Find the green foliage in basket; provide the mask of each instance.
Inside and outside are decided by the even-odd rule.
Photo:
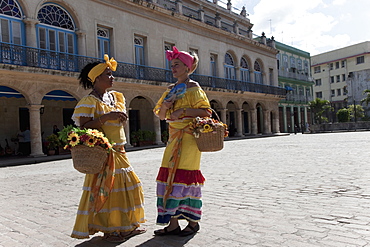
[[[90,147],[100,146],[107,150],[108,153],[111,150],[114,143],[110,142],[108,138],[103,133],[96,129],[81,129],[77,127],[73,127],[72,125],[68,125],[61,130],[63,131],[58,132],[60,140],[65,144],[64,149],[70,149],[77,145],[84,145]]]

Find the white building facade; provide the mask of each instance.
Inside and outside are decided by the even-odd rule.
[[[30,127],[31,137],[31,156],[44,155],[43,141],[47,135],[51,134],[53,125],[62,126],[72,123],[70,118],[74,107],[81,98],[89,92],[79,87],[77,79],[80,70],[87,62],[101,60],[104,54],[115,57],[119,64],[115,73],[116,81],[113,90],[121,91],[125,96],[131,120],[124,130],[130,143],[130,133],[135,130],[149,130],[156,133],[156,143],[161,143],[161,134],[167,126],[152,114],[152,109],[168,85],[175,82],[165,58],[165,50],[175,46],[179,49],[197,53],[200,59],[199,67],[191,78],[198,81],[206,92],[213,108],[219,113],[221,120],[231,126],[231,135],[236,136],[266,134],[279,132],[279,113],[278,102],[285,97],[286,90],[278,86],[278,75],[276,67],[276,50],[274,41],[263,39],[259,42],[252,39],[252,25],[244,10],[236,14],[230,3],[223,7],[215,1],[171,1],[167,0],[145,1],[114,0],[102,1],[96,0],[62,1],[16,0],[4,0],[0,10],[1,31],[0,36],[0,117],[8,121],[0,121],[0,145],[4,139],[10,140],[21,128]]]

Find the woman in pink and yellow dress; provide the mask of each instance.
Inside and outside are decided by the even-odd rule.
[[[169,124],[169,140],[163,156],[162,163],[157,178],[157,207],[158,213],[157,220],[157,224],[169,226],[155,231],[155,235],[161,236],[166,235],[172,235],[187,236],[196,233],[199,229],[199,223],[202,213],[201,188],[205,180],[200,169],[200,163],[201,153],[198,149],[195,139],[189,128],[189,124],[197,116],[202,117],[211,116],[210,105],[207,96],[196,81],[190,80],[189,75],[194,72],[198,64],[198,57],[182,51],[178,51],[176,47],[173,47],[173,51],[166,51],[166,58],[171,61],[171,68],[173,75],[177,80],[176,84],[171,86],[164,93],[153,110],[156,115],[162,120],[166,119]],[[182,219],[187,220],[189,225],[181,230],[178,220]]]
[[[108,139],[115,143],[112,150],[108,156],[108,162],[100,173],[96,174],[87,174],[85,178],[82,195],[78,209],[75,225],[71,237],[81,239],[86,238],[100,231],[104,233],[104,239],[111,242],[123,242],[128,238],[138,234],[144,233],[146,229],[140,229],[140,223],[145,222],[144,209],[144,198],[142,184],[128,161],[124,147],[126,140],[124,129],[128,117],[126,113],[125,100],[123,94],[115,91],[107,91],[108,88],[112,87],[114,78],[111,72],[116,70],[117,63],[113,58],[109,60],[106,54],[104,63],[96,62],[87,64],[82,70],[79,78],[81,86],[86,89],[92,89],[90,94],[81,99],[76,106],[72,118],[76,125],[82,128],[86,128],[97,129],[103,132]]]

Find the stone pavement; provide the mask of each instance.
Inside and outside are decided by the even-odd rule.
[[[203,246],[221,247],[248,246],[287,246],[291,247],[326,246],[370,246],[370,166],[368,161],[370,146],[370,132],[348,132],[343,133],[293,135],[268,138],[233,140],[225,142],[225,147],[222,151],[211,153],[204,153],[202,157],[202,171],[207,180],[203,192],[203,216],[199,233],[192,237],[181,238],[177,236],[165,237],[155,237],[152,232],[160,227],[155,225],[156,212],[155,179],[164,148],[149,149],[127,153],[132,165],[144,184],[147,221],[144,225],[148,230],[144,235],[136,236],[121,244],[113,244],[102,241],[99,233],[87,240],[77,240],[69,237],[73,226],[83,180],[83,175],[74,170],[70,159],[46,162],[23,166],[0,167],[0,246],[8,247],[41,246],[49,247],[76,246],[80,247],[101,246],[177,247],[184,246],[198,247]]]

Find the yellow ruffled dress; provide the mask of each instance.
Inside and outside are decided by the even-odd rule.
[[[138,177],[130,164],[123,147],[126,142],[124,130],[122,124],[117,120],[112,121],[106,121],[100,130],[103,131],[107,138],[115,143],[115,147],[116,151],[113,151],[114,169],[114,180],[113,187],[106,201],[101,209],[97,213],[90,210],[90,203],[94,179],[96,179],[97,174],[86,174],[84,183],[82,195],[78,209],[75,223],[71,237],[81,239],[86,238],[100,231],[105,233],[120,232],[129,232],[140,226],[140,223],[145,223],[144,206],[144,197],[142,185]],[[124,96],[120,92],[110,91],[110,96],[114,98],[115,105],[107,105],[99,99],[92,95],[87,95],[77,104],[72,118],[78,127],[80,124],[79,117],[91,117],[95,119],[106,113],[113,111],[122,111],[126,112]]]

